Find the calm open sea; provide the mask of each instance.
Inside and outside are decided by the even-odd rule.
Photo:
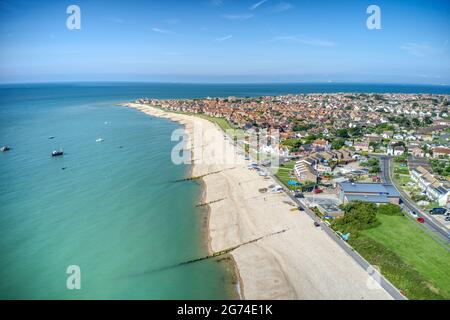
[[[194,207],[200,201],[201,186],[194,182],[173,182],[189,175],[189,166],[175,166],[170,160],[171,150],[175,143],[170,141],[171,132],[180,126],[168,120],[153,118],[130,109],[113,105],[141,97],[166,98],[187,98],[213,96],[251,96],[309,92],[394,92],[417,93],[450,93],[450,87],[434,86],[358,85],[352,84],[260,84],[227,85],[135,83],[67,83],[57,84],[0,85],[0,145],[10,145],[12,150],[0,154],[0,299],[192,299],[209,298],[214,299],[235,297],[235,283],[231,266],[212,259],[176,267],[181,262],[203,256],[208,252],[204,235],[206,212]],[[67,290],[66,285],[66,267],[77,264],[81,269],[81,290]],[[54,158],[50,156],[53,149],[64,148],[64,157]],[[97,143],[96,138],[104,138],[103,142]]]

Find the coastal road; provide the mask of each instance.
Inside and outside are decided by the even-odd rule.
[[[398,187],[395,183],[392,178],[392,173],[391,164],[392,158],[388,156],[378,156],[380,160],[381,174],[381,178],[383,183],[392,184],[400,194],[402,203],[403,203],[407,210],[416,212],[418,216],[424,218],[425,222],[423,224],[426,228],[429,234],[450,251],[450,241],[449,232],[446,227],[429,214],[422,211],[416,204],[409,200],[409,198],[402,189]]]
[[[285,193],[297,206],[301,206],[305,211],[304,211],[312,220],[312,222],[317,222],[326,233],[332,239],[360,266],[369,273],[370,269],[370,275],[379,282],[380,286],[392,296],[396,300],[406,300],[407,298],[401,294],[399,290],[391,283],[377,270],[345,241],[335,233],[335,232],[330,226],[325,223],[310,209],[298,199],[288,190],[283,187]],[[282,187],[283,185],[271,171],[265,168],[261,168]]]
[[[321,228],[338,246],[342,248],[347,255],[355,261],[357,265],[361,267],[367,273],[367,281],[371,279],[379,284],[381,288],[395,300],[404,300],[408,299],[376,269],[357,252],[345,241],[332,230],[330,226],[317,217],[316,214],[295,197],[290,191],[283,187],[283,193],[292,200],[293,204],[304,209],[304,211],[299,211],[300,214],[306,214],[311,220],[311,224],[317,222]],[[281,186],[284,186],[278,179],[272,171],[260,165],[260,169],[268,175],[273,181]],[[245,154],[245,146],[239,141],[232,143],[241,150],[242,154]],[[227,133],[223,133],[232,141],[233,140]],[[253,160],[250,155],[249,160],[251,161],[258,162]],[[334,266],[330,265],[331,269]],[[369,286],[368,282],[366,285]]]
[[[407,300],[407,298],[375,268],[356,251],[345,241],[339,236],[335,232],[329,225],[324,222],[310,209],[292,194],[276,176],[273,172],[264,166],[260,166],[260,169],[273,179],[276,183],[283,187],[283,192],[298,206],[302,207],[304,211],[311,219],[311,223],[315,222],[319,223],[323,231],[357,263],[361,267],[365,270],[370,277],[379,283],[382,288],[396,300]],[[244,150],[244,148],[242,144],[239,141],[234,145]],[[250,161],[258,162],[252,159]]]

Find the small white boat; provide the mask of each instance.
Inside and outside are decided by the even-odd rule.
[[[62,149],[58,150],[54,150],[52,153],[52,157],[62,156],[64,153]]]
[[[99,138],[95,140],[97,141],[95,142],[102,142],[105,140],[101,138]]]

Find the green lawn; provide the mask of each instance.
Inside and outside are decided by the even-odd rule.
[[[291,186],[287,183],[289,179],[298,180],[291,174],[296,162],[297,161],[291,161],[286,163],[278,168],[277,167],[276,175],[279,180],[287,187],[292,190],[298,189],[300,187],[296,186]]]
[[[397,174],[396,172],[393,177],[397,185],[399,185],[403,187],[407,185],[408,183],[412,181],[409,175],[401,174]]]
[[[196,116],[210,121],[219,125],[221,129],[225,131],[229,129],[235,129],[233,125],[229,123],[226,119],[217,117],[213,117],[198,113],[184,112],[168,110],[164,109],[160,107],[155,107],[163,111],[168,112],[179,114],[182,114]]]
[[[225,131],[227,130],[234,129],[234,128],[227,120],[223,118],[213,117],[202,114],[194,114],[194,115],[199,117],[210,121],[217,124],[221,129]]]
[[[394,163],[394,173],[402,174],[407,175],[409,175],[409,171],[408,167],[404,166],[401,166],[401,163]]]
[[[414,222],[403,216],[390,216],[378,214],[377,217],[381,224],[374,228],[363,230],[360,236],[351,242],[352,246],[371,263],[380,267],[382,272],[394,285],[405,293],[408,298],[413,299],[450,299],[450,253],[423,231]]]

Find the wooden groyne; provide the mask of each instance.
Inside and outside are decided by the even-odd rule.
[[[233,168],[229,168],[217,171],[207,173],[202,175],[196,176],[194,176],[177,180],[171,181],[174,182],[180,182],[196,180],[201,179],[207,176],[220,173],[227,170],[231,170],[235,168],[236,167],[231,167]]]
[[[196,207],[200,207],[208,205],[222,201],[226,199],[227,198],[219,198],[221,199],[213,200],[208,202],[197,204]]]
[[[279,231],[259,237],[239,244],[223,250],[201,257],[185,261],[172,265],[162,267],[149,270],[144,272],[140,274],[132,275],[135,276],[140,276],[145,275],[151,273],[158,272],[189,264],[198,262],[213,258],[216,258],[222,256],[231,252],[242,246],[254,243],[260,240],[283,233],[290,229],[284,229]]]

